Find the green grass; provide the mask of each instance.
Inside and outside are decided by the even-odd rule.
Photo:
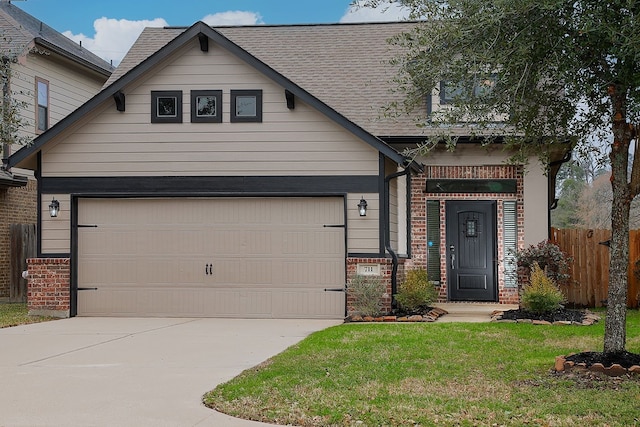
[[[244,418],[282,424],[305,426],[553,426],[640,426],[640,377],[621,378],[597,377],[588,380],[578,375],[560,375],[552,372],[555,356],[588,350],[601,351],[605,322],[590,326],[546,326],[498,323],[435,323],[424,324],[345,324],[318,332],[259,366],[248,370],[204,396],[205,403],[219,411]],[[640,312],[629,311],[627,350],[640,353]]]
[[[43,316],[29,316],[26,304],[22,303],[0,303],[0,328],[10,327],[25,324],[35,323],[53,320],[56,318]]]

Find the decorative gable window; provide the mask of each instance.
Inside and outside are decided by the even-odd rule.
[[[218,123],[222,122],[222,90],[193,90],[191,93],[191,122],[213,122]]]
[[[182,91],[151,91],[151,123],[182,123]]]
[[[262,122],[262,90],[231,90],[231,122]]]
[[[49,127],[49,82],[40,78],[36,78],[36,97],[37,101],[36,124],[36,132],[40,133],[46,131]]]

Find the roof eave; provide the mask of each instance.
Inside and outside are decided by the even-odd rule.
[[[67,50],[53,44],[42,38],[38,37],[34,39],[35,44],[39,45],[61,56],[79,64],[91,70],[108,78],[112,74],[113,70],[101,67],[74,54]]]

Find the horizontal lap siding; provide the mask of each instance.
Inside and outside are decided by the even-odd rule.
[[[365,175],[378,173],[378,152],[297,98],[294,110],[287,110],[283,88],[217,46],[210,47],[209,53],[202,53],[195,41],[184,54],[139,85],[126,91],[126,112],[118,112],[113,104],[107,106],[88,123],[78,129],[74,134],[47,150],[43,159],[42,172],[45,177],[64,176],[160,176],[211,175],[222,176],[265,175]],[[263,123],[230,123],[230,93],[232,89],[261,89],[263,93]],[[169,124],[150,124],[151,90],[183,90],[183,123]],[[190,123],[190,90],[223,90],[223,123]]]
[[[71,216],[70,207],[70,196],[62,194],[51,195],[43,193],[40,207],[42,243],[42,254],[66,254],[70,253],[70,220]],[[54,197],[60,204],[60,211],[58,217],[51,218],[49,212],[49,205]]]
[[[50,126],[52,126],[99,92],[106,77],[90,75],[76,70],[80,67],[75,65],[71,68],[55,61],[51,55],[33,53],[28,55],[27,59],[16,66],[12,79],[11,89],[16,95],[16,99],[27,103],[28,107],[21,111],[21,116],[29,125],[22,129],[31,135],[35,135],[35,98],[36,94],[35,79],[36,77],[49,81]]]

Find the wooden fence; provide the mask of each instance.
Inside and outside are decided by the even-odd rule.
[[[558,229],[552,228],[551,241],[559,246],[561,250],[570,255],[573,259],[571,275],[574,284],[562,287],[569,303],[577,306],[598,307],[605,305],[609,281],[609,247],[605,244],[611,237],[611,230],[593,229]],[[640,295],[640,281],[633,272],[637,270],[640,274],[640,230],[631,230],[630,235],[628,289],[628,306],[634,308],[639,307]]]
[[[10,285],[9,289],[11,302],[26,302],[27,298],[27,280],[22,277],[22,272],[27,269],[26,259],[36,257],[36,230],[34,224],[10,224]]]

